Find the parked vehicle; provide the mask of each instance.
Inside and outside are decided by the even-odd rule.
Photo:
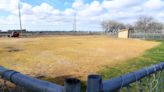
[[[13,31],[10,36],[9,34],[8,37],[19,37],[20,35],[20,33],[16,31]]]

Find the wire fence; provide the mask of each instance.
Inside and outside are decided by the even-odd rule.
[[[163,75],[164,77],[164,72],[162,71],[160,71],[156,73],[148,76],[142,79],[138,80],[135,82],[124,87],[121,87],[119,90],[119,92],[164,92],[164,80]]]
[[[130,38],[141,39],[146,40],[163,40],[164,39],[164,35],[163,30],[161,33],[157,32],[133,32],[129,31],[127,32],[128,34],[127,33],[129,39]],[[118,31],[116,32],[111,32],[105,33],[111,37],[118,38],[119,36],[119,32]],[[126,35],[125,33],[124,35]]]
[[[164,70],[163,72],[164,66],[164,62],[162,62],[162,63],[154,65],[150,67],[144,68],[130,73],[117,77],[113,78],[108,80],[102,81],[102,77],[99,75],[90,75],[88,76],[87,87],[86,92],[164,92]],[[0,92],[81,92],[81,87],[80,80],[73,78],[69,78],[65,80],[64,85],[65,86],[62,86],[49,82],[30,77],[22,74],[13,70],[9,70],[3,67],[0,67],[0,73],[1,77],[0,84]]]
[[[10,82],[5,80],[1,80],[0,85],[0,92],[30,92],[32,91],[28,91],[24,89],[24,88],[17,85],[15,85]]]
[[[160,40],[164,39],[164,34],[162,33],[129,33],[129,38],[135,38],[147,40]]]
[[[146,68],[136,71],[133,72],[125,75],[123,75],[119,77],[114,78],[110,80],[106,81],[103,82],[103,92],[164,92],[164,70],[163,72],[164,67],[164,63],[162,63]]]

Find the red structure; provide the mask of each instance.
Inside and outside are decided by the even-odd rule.
[[[10,37],[19,37],[20,35],[20,33],[15,31],[13,32],[12,33]]]

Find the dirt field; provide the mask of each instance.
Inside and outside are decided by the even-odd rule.
[[[55,37],[51,37],[29,38],[0,38],[0,65],[5,67],[19,71],[25,74],[33,75],[36,76],[40,75],[48,77],[70,76],[74,76],[79,77],[83,79],[85,79],[88,74],[92,73],[96,73],[103,65],[107,65],[111,66],[117,63],[121,63],[127,59],[135,57],[141,54],[146,50],[151,48],[159,44],[160,43],[148,41],[135,40],[129,39],[130,40],[122,39],[114,39],[104,36],[57,36]]]

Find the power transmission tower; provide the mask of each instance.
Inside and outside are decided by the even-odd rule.
[[[22,24],[21,13],[20,8],[21,10],[20,3],[22,1],[19,1],[18,4],[18,6],[19,18],[20,30],[23,30],[22,29]],[[21,32],[22,32],[23,31],[21,31]]]
[[[73,31],[77,32],[76,31],[77,21],[76,17],[77,19],[77,14],[75,12],[74,16],[74,20],[73,27]]]
[[[102,27],[103,32],[105,32],[105,30],[104,26],[103,26]],[[102,25],[103,25],[104,20],[104,18],[102,18],[102,23],[101,21]]]

